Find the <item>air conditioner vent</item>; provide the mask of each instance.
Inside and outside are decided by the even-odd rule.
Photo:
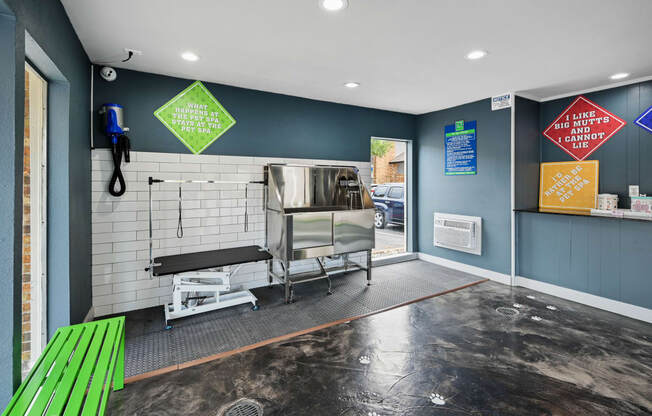
[[[443,226],[465,230],[470,230],[472,229],[474,224],[471,222],[465,221],[445,220],[447,219],[443,220]]]
[[[482,222],[480,217],[474,217],[440,213],[434,213],[434,245],[440,247],[481,255],[481,234]]]

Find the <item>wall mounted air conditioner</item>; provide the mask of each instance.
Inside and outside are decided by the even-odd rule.
[[[477,255],[481,255],[482,228],[482,221],[481,217],[475,217],[440,213],[434,212],[434,246],[446,248],[465,252]]]

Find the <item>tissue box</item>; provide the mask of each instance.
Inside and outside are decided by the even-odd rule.
[[[610,211],[618,209],[618,195],[614,194],[598,194],[598,210]]]
[[[637,212],[652,213],[652,197],[642,197],[631,197],[631,209],[633,212]]]

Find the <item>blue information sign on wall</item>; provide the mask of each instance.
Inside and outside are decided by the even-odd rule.
[[[636,124],[645,129],[649,132],[652,133],[652,106],[651,106],[644,112],[643,112],[635,122]]]
[[[458,121],[454,124],[445,126],[445,175],[472,175],[477,174],[477,152],[476,129],[476,121]]]

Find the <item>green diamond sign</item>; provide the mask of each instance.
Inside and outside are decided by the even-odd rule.
[[[195,154],[200,154],[210,145],[235,124],[235,120],[228,112],[206,88],[200,81],[196,81],[160,108],[154,112],[155,116],[185,145]]]

